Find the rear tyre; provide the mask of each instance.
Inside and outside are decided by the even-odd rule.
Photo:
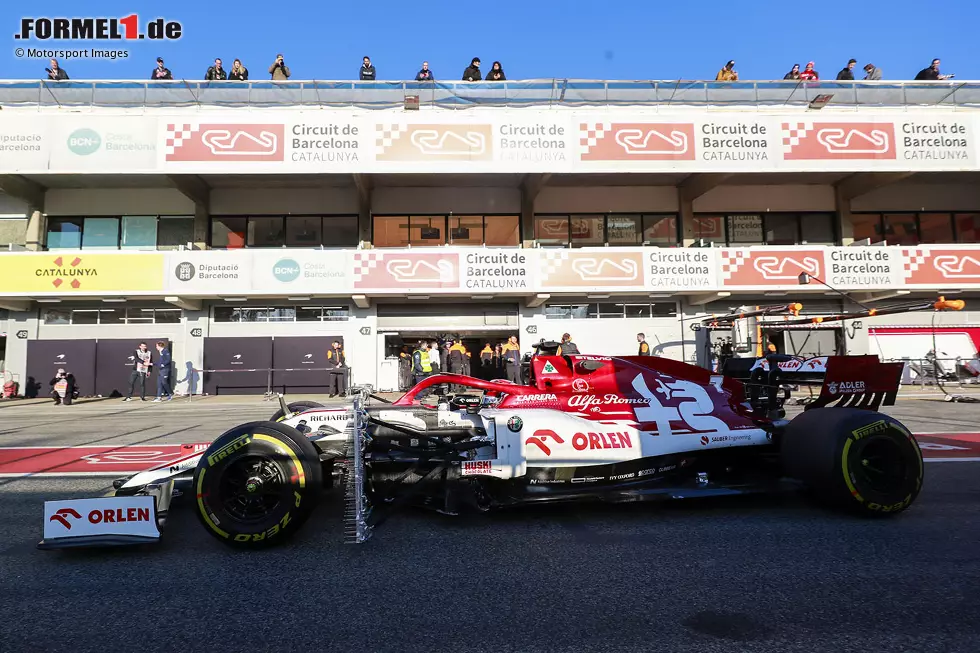
[[[326,407],[322,404],[314,401],[298,401],[296,402],[288,403],[287,406],[288,410],[293,413],[297,413],[314,408],[321,408]],[[278,409],[269,420],[272,422],[277,422],[282,420],[284,416],[282,409]]]
[[[322,487],[322,472],[315,446],[302,434],[286,425],[268,422],[253,422],[233,428],[217,439],[203,455],[194,474],[193,485],[196,498],[198,518],[210,534],[226,544],[238,548],[262,548],[282,542],[299,530],[317,504]]]
[[[782,463],[786,474],[803,482],[819,500],[856,513],[872,516],[898,513],[909,507],[919,494],[922,486],[924,467],[921,452],[915,439],[906,427],[890,416],[873,411],[850,408],[819,408],[804,412],[792,420],[784,432],[781,450]]]

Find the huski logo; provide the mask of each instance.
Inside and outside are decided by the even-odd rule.
[[[97,132],[91,129],[83,128],[75,131],[68,137],[67,144],[70,151],[77,155],[82,156],[90,155],[99,150],[102,144],[102,138]]]
[[[694,126],[690,123],[581,123],[580,128],[580,151],[582,160],[606,161],[668,161],[675,160],[691,161],[695,160],[694,141]]]
[[[273,270],[274,277],[279,281],[285,283],[291,282],[299,278],[301,270],[299,264],[292,259],[282,259],[274,265]]]
[[[492,160],[492,127],[486,124],[473,124],[457,125],[435,124],[422,125],[378,124],[376,128],[376,155],[378,161],[420,161],[443,160],[474,161]]]
[[[280,124],[168,124],[166,130],[164,146],[165,160],[169,162],[215,162],[284,161],[284,126]]]
[[[796,123],[782,123],[783,139],[783,156],[785,160],[863,160],[896,159],[894,125],[891,123],[818,123],[798,122]]]

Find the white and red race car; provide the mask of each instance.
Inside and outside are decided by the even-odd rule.
[[[343,486],[347,500],[348,541],[361,542],[399,505],[418,505],[453,515],[467,508],[482,511],[537,502],[600,500],[618,502],[760,492],[804,486],[823,501],[870,516],[900,513],[914,502],[922,486],[923,466],[919,447],[907,428],[877,409],[894,402],[903,366],[868,356],[825,357],[809,361],[774,355],[756,361],[740,379],[715,373],[664,357],[534,356],[529,386],[450,375],[431,376],[393,403],[362,395],[344,408],[326,408],[310,402],[286,404],[268,421],[242,424],[221,435],[202,453],[116,481],[114,497],[46,502],[42,548],[156,542],[174,494],[187,494],[205,530],[227,545],[246,548],[276,544],[299,530],[326,488]],[[784,419],[788,384],[819,383],[820,395],[792,420]]]

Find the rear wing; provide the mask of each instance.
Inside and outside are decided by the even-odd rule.
[[[905,363],[883,363],[876,355],[854,356],[827,356],[804,359],[800,357],[773,354],[760,359],[728,359],[722,371],[723,375],[741,380],[746,386],[747,396],[751,397],[767,390],[773,392],[782,386],[793,385],[820,386],[820,392],[814,401],[807,404],[806,409],[829,406],[840,407],[850,407],[877,410],[881,405],[894,405]]]

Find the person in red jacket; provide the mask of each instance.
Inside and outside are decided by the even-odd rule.
[[[818,72],[814,70],[814,62],[807,62],[805,69],[800,73],[800,79],[804,81],[812,81],[819,80],[819,76]]]

